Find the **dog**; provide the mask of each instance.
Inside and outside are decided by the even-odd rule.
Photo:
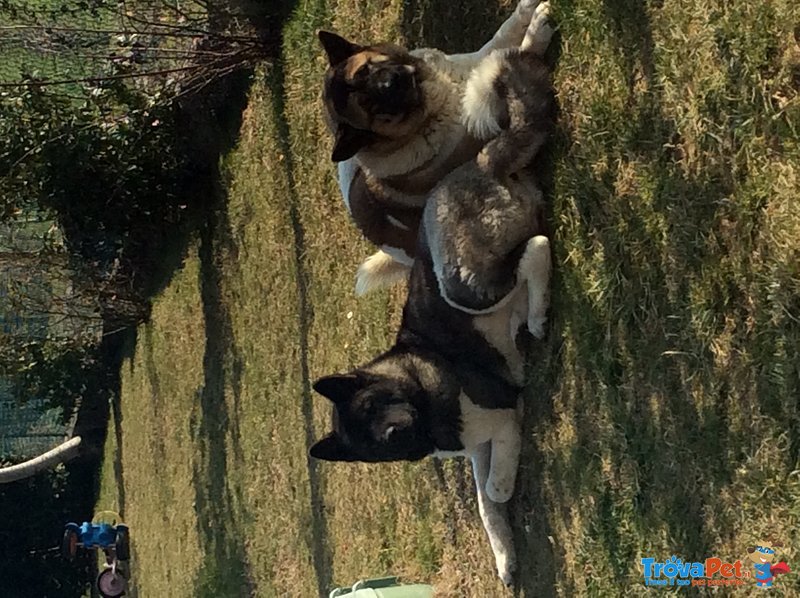
[[[517,337],[524,324],[537,339],[543,336],[549,297],[550,253],[548,239],[541,234],[542,193],[526,167],[544,143],[554,122],[555,103],[547,65],[523,43],[522,49],[494,51],[484,67],[491,75],[476,72],[468,84],[470,92],[486,91],[490,109],[474,116],[480,126],[501,131],[473,160],[455,169],[434,188],[423,210],[401,326],[394,346],[372,361],[349,372],[326,376],[314,382],[314,390],[333,402],[333,430],[309,449],[312,457],[325,460],[378,462],[464,455],[472,457],[480,513],[495,556],[499,577],[510,585],[517,560],[504,504],[513,494],[520,451],[521,390],[524,383],[524,354]]]
[[[406,278],[415,255],[417,235],[426,199],[431,190],[452,170],[473,159],[497,129],[483,126],[488,120],[479,116],[492,112],[482,94],[464,94],[466,82],[476,69],[489,81],[492,77],[491,69],[478,69],[495,50],[518,47],[525,41],[527,51],[543,56],[553,33],[548,21],[549,4],[537,0],[521,0],[514,12],[502,25],[490,41],[475,53],[448,55],[434,49],[409,50],[392,44],[359,45],[327,31],[317,33],[329,61],[323,88],[324,119],[335,137],[331,160],[338,163],[339,185],[350,215],[365,237],[381,249],[361,264],[356,277],[356,294],[361,294]],[[474,115],[472,119],[462,117],[462,112]]]

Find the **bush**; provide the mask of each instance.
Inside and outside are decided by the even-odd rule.
[[[0,560],[0,577],[3,581],[3,596],[10,598],[69,598],[82,596],[92,577],[92,562],[89,554],[71,563],[60,557],[59,546],[65,523],[69,521],[80,521],[91,518],[95,491],[94,468],[84,463],[75,462],[55,472],[38,475],[32,478],[0,486]]]

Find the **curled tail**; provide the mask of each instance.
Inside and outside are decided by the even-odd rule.
[[[367,259],[359,266],[356,277],[356,284],[355,291],[357,296],[362,296],[374,290],[390,286],[407,278],[410,271],[410,265],[400,260],[383,250],[380,250]]]

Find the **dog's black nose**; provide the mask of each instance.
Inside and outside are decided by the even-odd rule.
[[[400,79],[400,73],[393,69],[382,69],[377,78],[377,84],[379,89],[386,90],[397,87]]]

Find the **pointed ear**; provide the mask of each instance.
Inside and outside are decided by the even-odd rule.
[[[375,138],[375,134],[370,131],[355,128],[345,123],[340,123],[336,132],[334,146],[331,158],[333,162],[338,162],[347,160],[355,155],[359,150],[373,142]]]
[[[320,440],[311,447],[309,453],[311,457],[322,460],[331,461],[354,461],[355,459],[347,446],[343,444],[335,433],[331,433]]]
[[[350,42],[337,34],[323,30],[318,30],[318,37],[328,57],[330,67],[334,66],[347,59],[362,50],[362,46],[357,45]]]
[[[324,396],[335,403],[347,402],[352,399],[353,395],[361,388],[362,384],[356,374],[352,373],[346,374],[337,374],[328,376],[321,378],[314,383],[313,388],[316,392]]]

